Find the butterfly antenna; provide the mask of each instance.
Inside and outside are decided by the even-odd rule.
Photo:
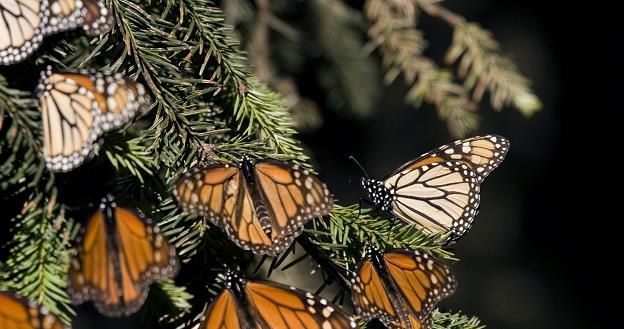
[[[370,178],[369,177],[367,173],[364,168],[353,155],[350,155],[349,158],[350,160],[354,161],[357,166],[361,169],[364,174],[366,178]]]

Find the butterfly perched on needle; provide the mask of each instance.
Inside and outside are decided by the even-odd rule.
[[[96,36],[108,32],[112,25],[112,17],[102,2],[97,0],[1,0],[0,5],[0,65],[7,65],[22,61],[34,52],[40,45],[45,36],[60,32],[82,27],[88,36]]]
[[[19,297],[12,293],[7,291],[0,291],[0,329],[68,329],[68,327],[57,317],[52,314],[44,307],[40,306],[35,303]]]
[[[309,171],[288,163],[272,160],[255,161],[248,157],[243,157],[238,167],[220,164],[214,164],[207,167],[194,169],[182,176],[175,185],[174,196],[184,211],[205,216],[214,224],[226,232],[230,239],[242,248],[258,254],[277,255],[290,245],[294,238],[300,234],[305,223],[314,218],[329,214],[332,207],[332,198],[325,184]]]
[[[365,256],[359,263],[351,281],[352,298],[358,314],[366,321],[377,318],[389,328],[394,329],[426,329],[431,328],[431,313],[439,301],[453,294],[457,285],[454,278],[446,266],[426,254],[413,250],[395,249],[382,252],[370,245],[366,245]]]
[[[159,278],[174,278],[178,271],[179,264],[175,249],[159,232],[158,228],[148,219],[141,217],[131,210],[117,206],[111,195],[103,199],[98,211],[88,220],[78,246],[78,252],[71,262],[69,277],[69,291],[73,304],[79,304],[91,299],[100,313],[113,317],[132,314],[140,308],[146,299],[150,284]]]
[[[452,233],[448,242],[456,241],[468,231],[479,209],[480,199],[480,186],[484,179],[503,161],[510,145],[506,138],[495,135],[489,135],[456,141],[424,154],[405,164],[383,179],[362,178],[361,185],[367,193],[375,211],[388,212],[404,221],[433,233]]]
[[[200,329],[343,329],[356,328],[356,322],[342,310],[325,299],[299,289],[264,280],[252,280],[244,278],[238,271],[227,269],[225,275],[225,287],[208,307],[201,320]]]
[[[104,133],[123,126],[137,116],[147,111],[150,100],[143,85],[117,74],[83,71],[67,71],[53,72],[49,66],[43,73],[37,91],[39,99],[39,109],[42,114],[43,127],[44,155],[46,166],[50,171],[59,172],[64,172],[72,170],[94,155],[99,150],[101,143],[100,138]]]

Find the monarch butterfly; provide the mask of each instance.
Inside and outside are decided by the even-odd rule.
[[[100,144],[99,138],[103,133],[120,127],[147,110],[150,101],[145,89],[141,84],[125,78],[119,74],[111,74],[82,71],[78,72],[68,71],[54,73],[49,66],[42,74],[37,93],[39,94],[39,109],[42,113],[44,149],[44,156],[47,168],[52,171],[67,172],[79,166],[99,150]]]
[[[488,135],[486,136],[459,140],[422,155],[416,159],[405,164],[382,180],[362,178],[361,184],[367,193],[374,210],[391,213],[398,218],[434,233],[452,232],[448,242],[457,240],[468,231],[479,209],[481,183],[503,160],[509,148],[510,142],[501,136]]]
[[[22,61],[35,51],[40,45],[44,36],[76,28],[82,26],[88,35],[95,36],[106,32],[111,28],[112,20],[107,9],[101,1],[95,0],[3,0],[0,4],[0,64],[7,65]]]
[[[160,234],[158,228],[148,219],[142,218],[130,210],[116,206],[112,196],[107,196],[103,200],[99,210],[88,220],[78,247],[78,255],[72,260],[69,276],[69,293],[74,304],[79,304],[92,299],[98,311],[107,316],[129,315],[137,311],[146,299],[150,284],[158,278],[173,278],[177,273],[179,265],[175,250]]]
[[[208,307],[204,314],[200,329],[247,329],[251,328],[262,329],[332,329],[355,328],[356,324],[351,317],[326,300],[305,291],[273,282],[260,280],[246,280],[236,271],[229,269],[226,272],[226,284],[225,288]]]
[[[23,329],[69,329],[57,317],[52,314],[45,308],[41,307],[34,303],[18,297],[11,293],[4,291],[0,291],[0,329],[12,329],[16,328]]]
[[[264,160],[256,162],[245,156],[238,167],[219,164],[193,170],[181,177],[175,186],[173,194],[184,211],[197,213],[208,218],[213,224],[224,230],[233,241],[242,248],[259,254],[276,255],[282,252],[301,232],[304,224],[313,218],[326,215],[330,212],[332,205],[331,196],[325,184],[307,170],[286,163],[273,160]]]
[[[388,327],[394,329],[426,329],[431,328],[430,316],[433,309],[439,301],[451,295],[455,290],[457,285],[454,278],[446,267],[426,254],[411,250],[394,249],[383,253],[368,244],[364,259],[359,263],[352,279],[352,298],[357,311],[365,321],[378,318]]]

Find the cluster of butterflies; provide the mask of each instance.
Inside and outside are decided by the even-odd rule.
[[[237,166],[217,164],[191,170],[180,178],[175,185],[173,193],[182,210],[203,216],[226,233],[238,246],[254,253],[275,256],[284,251],[301,232],[306,221],[329,214],[332,207],[332,198],[325,184],[312,173],[295,165],[273,160],[255,160],[244,156]],[[145,301],[150,284],[161,278],[173,278],[178,272],[179,264],[174,247],[162,236],[152,222],[129,209],[117,206],[112,196],[107,196],[86,224],[69,272],[69,293],[74,303],[93,301],[100,312],[108,316],[120,316],[135,313]],[[407,223],[434,233],[449,232],[449,242],[459,239],[469,228],[479,208],[479,188],[484,178],[502,162],[510,144],[504,137],[490,135],[457,141],[427,153],[399,168],[383,180],[363,178],[362,184],[375,210],[391,214]],[[363,257],[350,279],[351,296],[359,318],[367,321],[376,318],[391,329],[431,329],[431,314],[439,301],[451,295],[456,288],[456,280],[444,264],[428,255],[415,250],[397,249],[382,251],[366,244]],[[200,329],[293,328],[341,329],[357,327],[355,319],[327,300],[305,291],[268,281],[247,279],[238,270],[229,268],[225,273],[225,287],[207,308],[202,319]],[[43,309],[8,292],[0,293],[0,328],[65,328],[61,321]]]
[[[239,246],[256,254],[274,256],[283,252],[302,231],[305,224],[314,218],[328,215],[332,207],[332,197],[325,184],[314,174],[296,165],[268,159],[257,160],[244,156],[236,166],[217,164],[191,170],[179,179],[173,190],[174,197],[184,211],[204,216]],[[363,177],[362,184],[375,211],[389,214],[405,222],[432,233],[449,233],[449,243],[457,240],[468,231],[479,209],[481,183],[503,160],[509,148],[508,140],[500,136],[489,135],[456,141],[424,154],[402,166],[382,180]],[[155,280],[175,277],[180,267],[175,249],[160,233],[157,226],[132,210],[118,206],[109,195],[86,224],[69,272],[69,293],[74,304],[92,300],[101,313],[108,316],[128,315],[137,311],[145,301],[150,286]],[[38,88],[39,108],[42,114],[44,160],[49,171],[66,172],[75,169],[97,153],[104,133],[122,127],[149,109],[150,99],[143,85],[120,75],[90,71],[55,71],[49,68],[42,73]],[[411,250],[379,250],[368,244],[350,282],[352,297],[358,316],[366,321],[378,317],[388,328],[418,329],[431,327],[431,313],[439,301],[455,292],[456,281],[444,264],[426,254]],[[353,318],[327,300],[298,289],[267,281],[247,279],[236,269],[227,269],[224,289],[206,310],[201,325],[203,329],[258,328],[355,328],[356,324]],[[94,0],[0,0],[0,64],[7,65],[22,61],[39,47],[45,35],[80,27],[92,36],[108,31],[112,24],[108,11],[101,2]],[[0,292],[0,329],[16,328],[47,329],[65,328],[61,321],[44,309],[9,292]]]

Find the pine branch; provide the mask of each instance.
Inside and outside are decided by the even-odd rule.
[[[447,313],[436,310],[433,315],[433,329],[478,329],[485,328],[485,325],[481,324],[479,319],[475,317],[468,316],[461,313]]]
[[[142,322],[153,321],[154,318],[160,318],[160,322],[170,323],[175,321],[190,312],[192,306],[189,301],[194,297],[183,287],[176,286],[173,280],[167,279],[161,279],[150,289],[149,296],[145,305],[140,312],[140,316]]]
[[[13,237],[10,243],[10,255],[6,262],[6,266],[9,271],[7,275],[9,281],[7,285],[13,290],[24,296],[45,306],[53,313],[59,316],[64,322],[69,323],[70,316],[74,315],[66,289],[67,285],[67,274],[69,266],[69,244],[75,237],[77,231],[72,220],[66,219],[55,203],[56,192],[52,180],[46,186],[46,193],[37,195],[24,206],[22,213],[15,218],[16,225],[13,231]]]
[[[352,271],[361,257],[361,252],[364,242],[372,243],[382,249],[395,248],[404,248],[421,250],[436,256],[454,260],[452,253],[441,248],[445,236],[427,234],[408,225],[385,218],[373,216],[370,209],[359,209],[358,205],[345,206],[335,205],[328,223],[322,220],[313,221],[304,232],[326,253],[329,253],[334,263],[347,271]]]
[[[6,78],[0,75],[0,132],[4,136],[0,142],[0,190],[6,190],[13,186],[19,190],[37,185],[43,173],[44,166],[39,157],[41,149],[40,132],[38,123],[39,113],[33,109],[34,102],[29,93],[13,89],[8,86]],[[33,178],[24,183],[24,177]]]
[[[315,39],[320,51],[326,59],[327,64],[322,66],[317,74],[320,84],[327,92],[328,101],[335,108],[347,107],[355,114],[364,117],[369,116],[375,110],[376,102],[379,96],[379,73],[373,59],[364,49],[364,32],[365,22],[360,13],[350,8],[341,1],[333,0],[313,0],[308,3],[314,23],[314,29]]]
[[[440,68],[433,61],[422,54],[426,44],[420,31],[416,29],[416,23],[417,9],[411,0],[396,0],[392,1],[376,0],[367,0],[365,7],[366,15],[371,24],[369,35],[371,39],[371,47],[378,48],[383,60],[383,65],[386,70],[385,83],[390,84],[401,74],[405,82],[410,88],[405,100],[411,105],[417,108],[421,106],[424,101],[435,105],[440,118],[446,120],[451,134],[455,136],[463,136],[476,129],[479,120],[474,112],[476,104],[470,100],[465,89],[453,81],[453,76]]]
[[[490,92],[492,107],[499,110],[506,106],[512,105],[525,115],[529,116],[541,109],[542,104],[531,89],[529,80],[521,75],[512,61],[504,56],[497,41],[493,38],[492,34],[475,23],[466,22],[462,17],[444,8],[437,2],[429,0],[416,0],[416,2],[423,11],[432,16],[437,17],[445,21],[454,28],[453,42],[446,56],[446,62],[450,64],[459,63],[458,72],[460,77],[465,78],[464,86],[468,89],[473,91],[473,99],[478,102],[481,100],[486,90]]]

